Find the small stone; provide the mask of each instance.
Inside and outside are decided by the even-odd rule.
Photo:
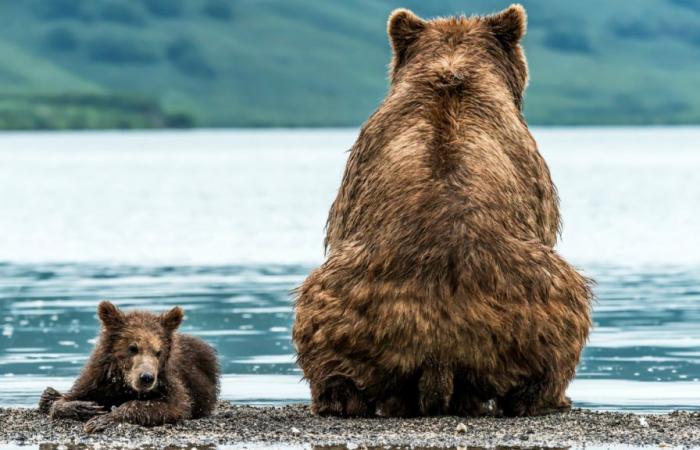
[[[291,433],[294,435],[299,435],[301,432],[298,428],[294,427],[291,428]]]
[[[455,431],[458,433],[465,433],[467,432],[467,428],[466,424],[462,423],[460,423],[456,426]]]

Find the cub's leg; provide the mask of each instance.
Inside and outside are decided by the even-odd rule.
[[[51,409],[55,402],[62,398],[62,394],[53,388],[51,387],[47,387],[42,394],[40,398],[38,408],[39,412],[46,415],[50,414]]]
[[[124,422],[144,426],[156,426],[192,418],[192,401],[189,393],[182,382],[178,380],[171,380],[165,389],[166,395],[163,399],[147,400],[134,400],[123,403],[108,413],[91,418],[84,426],[84,431],[88,433],[100,432],[115,424]]]
[[[70,400],[55,389],[48,387],[42,394],[39,403],[39,412],[50,416],[51,418],[58,419],[86,420],[92,417],[106,413],[102,406],[92,401],[88,401]]]
[[[95,416],[86,422],[84,426],[84,431],[88,433],[100,432],[115,424],[122,422],[145,426],[156,426],[168,423],[173,423],[190,418],[190,409],[189,404],[185,404],[181,402],[175,402],[152,400],[132,400],[121,405],[107,414]]]
[[[311,383],[312,403],[312,411],[316,414],[323,416],[358,417],[365,417],[374,415],[374,408],[366,399],[362,392],[358,389],[353,381],[344,377],[334,377],[329,380],[321,382]]]

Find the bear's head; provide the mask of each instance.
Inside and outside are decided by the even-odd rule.
[[[180,307],[176,307],[165,313],[158,315],[143,311],[123,312],[110,302],[104,301],[98,305],[98,315],[102,323],[101,343],[106,346],[106,364],[110,364],[113,370],[119,371],[122,379],[134,390],[139,393],[146,393],[156,388],[162,376],[169,357],[174,334],[183,319],[183,311]]]
[[[431,88],[448,88],[469,89],[470,85],[482,88],[487,85],[489,92],[502,92],[511,97],[517,108],[521,109],[523,95],[528,79],[527,65],[520,43],[526,31],[526,14],[522,5],[513,5],[499,13],[487,16],[440,18],[426,21],[405,8],[392,11],[388,23],[388,33],[393,51],[391,70],[391,82],[394,87],[403,83],[419,84]]]

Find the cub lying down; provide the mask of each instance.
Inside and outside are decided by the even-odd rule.
[[[85,420],[84,430],[89,433],[103,431],[114,423],[124,422],[146,426],[154,426],[210,415],[216,403],[219,387],[219,369],[215,350],[200,339],[175,332],[183,318],[183,310],[178,306],[160,315],[142,311],[123,312],[107,301],[102,301],[97,309],[102,326],[98,342],[81,374],[68,393],[62,394],[50,387],[45,390],[39,402],[39,410],[53,418]]]

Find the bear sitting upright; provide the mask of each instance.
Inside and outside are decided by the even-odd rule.
[[[395,416],[447,414],[474,415],[494,412],[510,416],[537,415],[571,408],[565,391],[572,377],[590,329],[591,292],[588,281],[553,250],[560,225],[557,193],[520,110],[529,73],[520,43],[526,28],[526,14],[520,4],[486,17],[455,17],[425,21],[406,9],[393,11],[387,29],[393,49],[390,91],[382,104],[363,126],[349,156],[341,187],[328,215],[325,262],[298,289],[293,337],[300,365],[311,386],[313,412],[323,415],[356,416],[374,415]]]
[[[84,427],[86,432],[100,432],[115,423],[125,422],[146,426],[152,426],[210,415],[216,403],[219,387],[219,369],[215,350],[200,339],[175,332],[183,318],[183,311],[178,306],[161,315],[140,311],[123,313],[111,303],[104,301],[98,306],[98,315],[102,323],[102,330],[97,344],[82,372],[68,393],[62,394],[50,387],[44,390],[38,409],[54,418],[67,418],[87,421]]]

